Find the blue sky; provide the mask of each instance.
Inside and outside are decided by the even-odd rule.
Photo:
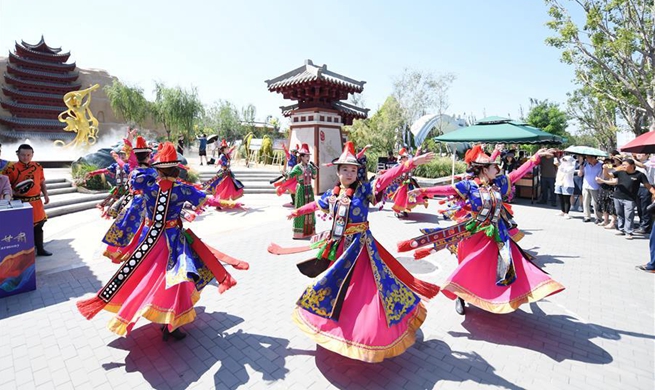
[[[227,99],[240,107],[250,103],[256,105],[258,120],[270,115],[281,117],[279,106],[290,103],[267,91],[264,81],[301,66],[307,58],[354,79],[367,81],[363,95],[367,106],[374,111],[392,91],[392,82],[406,67],[433,72],[453,72],[457,77],[450,91],[450,114],[472,113],[478,118],[491,115],[518,117],[520,105],[527,111],[530,97],[566,104],[566,93],[573,90],[573,68],[559,62],[560,52],[543,42],[552,33],[544,26],[548,18],[546,6],[541,0],[395,1],[225,1],[87,1],[77,8],[67,8],[63,3],[44,0],[0,0],[0,55],[6,56],[17,40],[36,43],[43,33],[47,43],[71,52],[79,67],[104,69],[125,82],[141,86],[150,98],[155,80],[184,87],[196,86],[204,103],[209,104],[219,99]]]

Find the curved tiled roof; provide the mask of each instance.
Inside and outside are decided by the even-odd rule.
[[[336,109],[340,112],[342,112],[346,114],[356,116],[354,117],[366,118],[368,114],[369,110],[368,108],[364,108],[356,106],[344,102],[338,101],[334,101],[336,102],[332,102],[332,107]]]
[[[45,129],[49,128],[54,129],[63,129],[66,125],[66,123],[63,123],[57,120],[47,119],[28,118],[6,117],[0,117],[0,123],[3,123],[10,127],[19,127],[23,128],[27,127],[31,127],[36,129],[40,128]]]
[[[319,80],[326,81],[332,84],[358,92],[362,92],[365,81],[358,81],[328,70],[326,65],[320,66],[315,66],[311,60],[306,60],[305,65],[293,70],[273,79],[265,81],[270,92],[283,87],[298,85]]]
[[[45,82],[29,80],[24,79],[13,76],[5,72],[4,76],[7,83],[12,84],[21,84],[38,88],[48,89],[49,88],[60,90],[68,92],[81,88],[81,83],[77,82],[66,84],[61,84]]]
[[[9,63],[7,66],[8,73],[14,74],[18,76],[29,77],[40,77],[50,79],[55,79],[59,82],[66,83],[74,81],[78,78],[79,74],[77,72],[63,73],[57,73],[42,71],[38,71],[20,67]]]
[[[23,40],[21,40],[21,44],[25,47],[35,51],[48,52],[54,54],[60,53],[62,49],[61,48],[55,48],[51,47],[45,43],[44,38],[42,34],[40,41],[36,44],[30,44],[26,42]]]
[[[332,108],[344,114],[353,116],[357,118],[366,118],[368,114],[369,109],[363,108],[346,103],[337,101],[331,103]],[[297,103],[292,105],[280,107],[282,111],[283,116],[287,117],[291,115],[294,110],[298,109],[299,105]]]
[[[28,57],[31,56],[42,59],[49,62],[66,62],[70,56],[70,52],[64,53],[46,53],[38,51],[33,50],[23,46],[16,42],[15,47],[16,53],[24,55]]]
[[[66,72],[74,70],[76,66],[75,62],[67,64],[65,63],[59,63],[44,61],[40,61],[23,57],[17,56],[16,54],[9,52],[9,62],[18,64],[27,67],[33,66],[36,68],[44,68],[44,67],[53,71],[60,70],[63,72]]]
[[[0,99],[0,105],[5,108],[9,109],[14,108],[25,110],[45,111],[49,111],[53,112],[60,113],[68,109],[67,108],[62,101],[62,105],[60,106],[41,105],[20,103],[9,100]]]
[[[2,89],[6,96],[23,96],[28,97],[45,99],[52,100],[63,101],[64,93],[60,94],[45,93],[22,91],[17,89],[9,86],[3,86]]]

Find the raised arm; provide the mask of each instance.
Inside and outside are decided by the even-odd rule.
[[[524,176],[528,173],[531,172],[533,167],[540,163],[541,156],[546,153],[544,148],[536,153],[529,159],[519,167],[515,170],[511,172],[508,176],[510,183],[513,184]]]
[[[429,163],[434,157],[434,153],[429,153],[409,159],[405,162],[387,170],[375,179],[373,189],[376,194],[382,193],[393,181],[394,179],[403,174],[409,172],[417,166]]]
[[[282,145],[284,152],[286,160],[289,161],[290,157],[291,157],[290,154],[289,150],[287,149],[286,144],[282,144]]]
[[[362,158],[364,155],[367,149],[371,147],[371,145],[367,145],[358,153],[357,153],[356,157],[358,160]]]
[[[85,179],[91,178],[98,175],[103,174],[108,174],[112,176],[114,175],[112,171],[111,171],[107,168],[102,168],[104,169],[100,169],[93,171],[89,172],[85,174]]]
[[[299,216],[309,214],[314,212],[318,210],[319,206],[317,202],[315,201],[307,204],[297,209],[293,210],[287,215],[287,219],[292,219]]]

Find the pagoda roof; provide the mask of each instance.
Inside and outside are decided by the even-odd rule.
[[[53,103],[52,105],[56,105],[59,106],[63,101],[64,92],[60,94],[50,93],[31,92],[19,90],[10,86],[2,86],[1,88],[6,96],[12,98],[17,101],[22,102],[37,102],[46,104]]]
[[[16,54],[9,52],[9,62],[28,68],[33,69],[47,70],[49,71],[56,72],[60,71],[61,73],[72,71],[76,68],[76,63],[58,63],[45,61],[41,61],[18,56]]]
[[[78,72],[57,73],[42,71],[38,71],[25,68],[14,65],[10,63],[7,66],[7,72],[14,75],[24,78],[40,80],[50,80],[57,83],[67,83],[75,81],[79,76]]]
[[[75,138],[75,133],[58,130],[53,131],[49,130],[37,129],[28,129],[24,130],[22,129],[18,131],[14,130],[4,130],[0,127],[0,135],[2,135],[10,138],[23,139],[27,138],[32,139],[40,138],[45,139],[58,140],[56,139],[65,140],[71,140]],[[3,117],[0,117],[0,122],[2,122]]]
[[[36,51],[49,53],[54,54],[60,53],[62,49],[61,48],[54,48],[47,45],[44,40],[44,36],[42,34],[40,41],[36,44],[30,44],[26,42],[23,40],[21,40],[21,44],[25,47],[32,50]]]
[[[0,106],[8,110],[13,113],[12,111],[37,111],[53,113],[57,113],[57,115],[62,112],[67,110],[67,108],[63,102],[63,100],[59,106],[22,103],[16,102],[9,100],[0,99]]]
[[[363,119],[368,116],[369,109],[356,106],[346,103],[338,101],[333,101],[335,102],[331,102],[331,108],[345,115],[351,116],[355,118],[359,118]],[[292,105],[279,107],[282,111],[283,116],[287,117],[291,115],[295,109],[300,108],[299,104],[294,104]]]
[[[50,53],[33,50],[20,44],[16,42],[15,47],[16,54],[22,57],[27,57],[32,59],[41,60],[52,62],[62,63],[67,61],[70,56],[70,52],[62,53]]]
[[[49,130],[62,130],[67,124],[54,119],[21,118],[13,117],[0,117],[0,123],[14,129],[26,129]]]
[[[61,106],[48,106],[40,104],[30,104],[20,103],[9,100],[0,99],[0,105],[7,109],[14,108],[18,108],[26,110],[32,110],[39,111],[37,110],[46,111],[53,111],[59,113],[67,110],[67,107],[62,100]]]
[[[314,65],[312,61],[308,59],[303,66],[302,66],[273,79],[266,80],[267,86],[269,91],[276,91],[282,88],[294,86],[294,87],[314,83],[317,81],[323,81],[343,88],[356,93],[362,92],[365,81],[358,81],[336,73],[327,69],[327,65],[318,66]]]
[[[4,76],[6,83],[21,87],[17,89],[26,89],[32,91],[43,92],[47,93],[56,91],[64,93],[77,90],[81,87],[81,83],[77,82],[68,84],[63,84],[44,82],[24,79],[15,77],[5,72]]]

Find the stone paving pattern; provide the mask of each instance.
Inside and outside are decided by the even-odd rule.
[[[453,302],[441,295],[427,303],[428,315],[415,345],[400,356],[376,365],[350,360],[320,348],[291,323],[291,313],[295,302],[310,280],[299,273],[294,264],[311,256],[311,252],[286,256],[271,256],[265,249],[272,241],[284,246],[300,245],[291,239],[291,223],[285,219],[288,196],[250,195],[243,197],[249,211],[208,212],[190,225],[197,234],[219,250],[250,262],[250,271],[232,271],[239,284],[221,296],[214,285],[206,288],[198,305],[196,321],[185,327],[186,340],[163,342],[158,328],[142,319],[129,337],[121,338],[105,329],[111,314],[104,311],[88,322],[76,310],[75,301],[97,291],[117,267],[101,256],[100,238],[111,222],[100,219],[97,209],[52,219],[45,225],[46,245],[56,256],[37,259],[38,290],[0,300],[0,389],[209,389],[421,389],[444,388],[573,389],[654,389],[655,323],[654,315],[655,275],[634,270],[634,266],[648,261],[648,241],[644,239],[627,240],[581,219],[581,212],[568,221],[556,216],[556,208],[539,207],[520,200],[514,207],[518,222],[526,235],[519,245],[536,256],[536,262],[568,289],[536,304],[525,305],[513,314],[495,315],[469,306],[465,317],[455,314]],[[389,209],[371,212],[371,227],[376,238],[394,254],[396,241],[416,235],[421,227],[447,224],[437,216],[438,205],[432,201],[428,209],[418,209],[405,220],[397,220]],[[431,282],[442,283],[455,266],[455,257],[445,251],[416,262],[403,253],[398,258],[414,273]],[[327,228],[330,222],[319,219],[319,230]]]

